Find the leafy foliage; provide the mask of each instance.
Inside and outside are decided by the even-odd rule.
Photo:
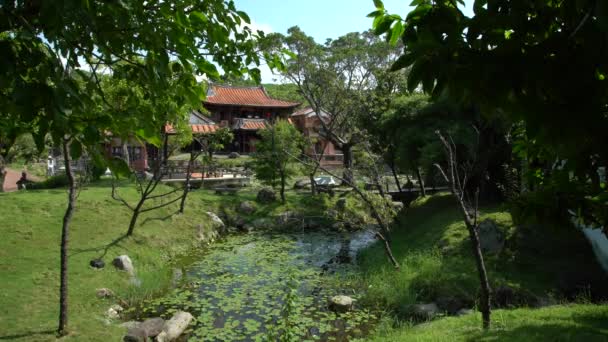
[[[281,195],[283,202],[285,202],[284,193],[286,181],[296,175],[298,169],[295,162],[302,149],[303,138],[297,129],[287,121],[281,120],[276,122],[273,126],[259,131],[261,138],[256,145],[256,152],[254,155],[254,170],[257,178],[266,184],[273,186],[281,185]]]
[[[572,173],[572,177],[559,178],[560,187],[569,188],[568,183],[578,183],[591,198],[604,192],[598,174],[599,169],[608,164],[607,144],[608,117],[606,113],[608,94],[606,49],[608,45],[608,7],[604,1],[548,1],[506,2],[495,0],[475,0],[473,17],[465,17],[455,1],[414,1],[415,8],[405,18],[389,13],[376,1],[376,10],[368,15],[374,18],[373,26],[376,34],[384,34],[390,42],[395,34],[400,35],[404,49],[398,61],[392,65],[394,69],[411,68],[408,83],[410,90],[419,87],[436,98],[447,97],[459,102],[478,104],[483,115],[497,115],[496,107],[513,121],[523,120],[525,130],[524,139],[538,148],[528,151],[528,161],[533,172],[552,169],[551,165],[558,159],[564,162],[563,169]],[[604,217],[583,197],[578,197],[570,206],[588,208],[587,217]]]

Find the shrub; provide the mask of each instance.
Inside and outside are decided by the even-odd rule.
[[[67,175],[63,174],[57,174],[59,175],[52,176],[41,182],[28,184],[26,188],[34,190],[41,189],[51,189],[58,188],[67,187],[68,183]]]

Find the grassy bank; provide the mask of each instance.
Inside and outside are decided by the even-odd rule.
[[[119,341],[125,330],[115,325],[106,325],[104,313],[117,299],[96,299],[96,289],[104,287],[112,289],[121,300],[133,302],[162,291],[170,284],[172,275],[171,264],[176,257],[201,247],[195,238],[197,226],[209,222],[205,211],[220,211],[222,207],[231,210],[243,199],[253,199],[256,193],[245,191],[236,196],[216,195],[207,191],[195,191],[190,194],[185,214],[168,216],[176,210],[176,205],[144,214],[132,237],[120,239],[126,231],[130,217],[130,211],[111,198],[109,185],[102,183],[87,186],[80,192],[70,234],[69,268],[70,334],[64,340],[85,341]],[[66,204],[66,190],[58,189],[0,194],[0,235],[0,287],[2,291],[0,298],[0,340],[35,341],[54,340],[58,314],[59,264],[59,245],[62,219]],[[111,264],[112,258],[126,253],[133,261],[141,286],[134,286],[126,273],[115,270]],[[258,207],[257,215],[277,213],[289,207],[301,207],[304,196],[288,193],[288,207],[276,204]],[[122,196],[134,202],[137,195],[133,186],[121,187]],[[89,260],[100,257],[107,263],[103,270],[95,270],[89,266]]]
[[[396,329],[390,326],[380,327],[378,332],[371,340],[380,341],[514,341],[608,341],[608,329],[605,323],[608,316],[608,306],[604,305],[582,304],[574,305],[560,305],[537,309],[494,310],[493,315],[493,328],[488,332],[483,332],[481,328],[481,314],[471,314],[460,317],[449,317],[423,324],[415,325],[403,324]]]
[[[390,324],[402,328],[386,329],[375,338],[379,340],[389,337],[393,340],[448,340],[452,338],[451,329],[463,331],[459,338],[463,339],[477,336],[466,329],[475,331],[481,324],[476,314],[461,318],[449,318],[412,328],[405,313],[409,304],[448,301],[456,301],[469,308],[474,307],[478,288],[478,280],[467,232],[453,199],[444,193],[413,202],[411,208],[401,215],[392,235],[393,251],[402,268],[398,273],[390,267],[379,245],[375,245],[363,252],[360,259],[364,274],[363,286],[368,288],[366,304],[389,310]],[[594,286],[605,283],[605,276],[595,261],[589,245],[579,233],[567,227],[519,226],[514,225],[510,214],[500,206],[481,208],[481,220],[490,218],[497,222],[506,234],[505,249],[497,255],[486,255],[486,264],[493,289],[507,286],[514,291],[514,306],[535,306],[572,300],[564,294],[572,283],[579,279],[591,280]],[[489,338],[500,331],[512,333],[518,336],[516,331],[528,320],[540,322],[546,316],[557,322],[564,321],[563,329],[579,324],[574,321],[565,323],[565,318],[579,310],[588,316],[599,318],[607,312],[604,308],[592,306],[558,307],[540,310],[524,309],[513,311],[499,311],[493,316],[497,323],[493,332],[484,336]],[[583,300],[589,299],[588,289],[582,289],[578,294],[567,294]],[[419,335],[410,335],[409,331],[418,331]],[[500,322],[504,317],[505,325],[501,326]]]

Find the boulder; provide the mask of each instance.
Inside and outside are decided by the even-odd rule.
[[[211,220],[211,227],[213,230],[222,231],[225,229],[225,225],[223,221],[219,218],[219,216],[212,212],[206,212],[206,213],[209,217]]]
[[[301,223],[302,219],[301,215],[298,214],[292,211],[287,211],[280,214],[276,217],[276,223],[277,225],[282,227],[288,225],[292,225],[296,223]]]
[[[256,200],[261,203],[271,203],[275,201],[276,201],[277,197],[275,191],[270,188],[262,188],[258,193],[256,197]]]
[[[454,315],[462,309],[466,307],[470,307],[474,304],[472,301],[457,297],[442,297],[435,300],[438,307],[442,311],[446,312],[450,315]]]
[[[244,214],[250,215],[251,214],[256,210],[254,203],[250,201],[245,201],[241,202],[238,208],[238,211]]]
[[[430,320],[438,316],[441,312],[437,304],[433,303],[429,303],[427,304],[415,304],[407,306],[405,310],[405,314],[410,318],[416,321],[425,321]]]
[[[396,201],[392,201],[392,206],[394,210],[398,211],[402,210],[405,206],[403,202]]]
[[[165,323],[162,330],[156,338],[157,342],[166,342],[173,341],[178,338],[193,320],[193,316],[187,312],[179,311],[174,314],[172,318]]]
[[[103,260],[99,259],[94,259],[90,261],[90,266],[97,269],[100,269],[105,267],[105,263]]]
[[[229,152],[228,158],[235,159],[240,157],[240,154],[236,152],[231,152],[230,154]]]
[[[252,222],[251,223],[252,228],[257,229],[259,229],[270,228],[274,226],[274,223],[272,219],[270,218],[260,218],[256,219]]]
[[[120,270],[126,271],[127,272],[132,275],[134,274],[134,268],[131,259],[126,255],[121,255],[117,257],[112,261],[113,265]]]
[[[124,309],[119,305],[115,304],[116,305],[112,305],[106,312],[107,319],[108,318],[114,320],[115,320],[120,318],[120,315]]]
[[[499,228],[495,222],[487,218],[478,225],[478,232],[481,248],[484,253],[499,253],[503,249],[505,242],[505,235],[503,231]]]
[[[468,315],[473,313],[473,311],[474,310],[470,309],[463,308],[459,310],[454,314],[457,316],[461,316]]]
[[[114,292],[107,288],[101,288],[96,290],[96,296],[101,299],[106,298],[110,298],[114,296]]]
[[[311,187],[311,183],[310,179],[301,179],[303,180],[299,180],[294,183],[294,189],[308,189]]]
[[[334,296],[329,299],[329,307],[332,311],[337,312],[346,312],[351,310],[352,309],[354,300],[351,297],[343,295],[336,295],[338,296]]]
[[[123,342],[146,342],[148,341],[148,337],[144,329],[139,328],[139,324],[136,326],[128,329],[126,334],[123,338]]]
[[[325,222],[321,219],[316,217],[307,217],[303,219],[303,228],[313,230],[322,228]]]

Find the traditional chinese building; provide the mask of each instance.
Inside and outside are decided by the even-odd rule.
[[[291,120],[293,124],[307,139],[311,141],[310,147],[307,149],[306,154],[316,159],[324,166],[338,166],[342,165],[343,159],[343,155],[341,151],[335,147],[333,143],[322,136],[323,125],[321,123],[321,119],[328,123],[330,116],[326,111],[322,111],[318,116],[311,107],[306,107],[291,114]]]
[[[210,112],[209,118],[205,118],[206,122],[201,124],[209,126],[216,125],[220,127],[230,127],[233,131],[235,137],[231,146],[227,146],[227,151],[247,154],[255,151],[255,143],[259,138],[258,131],[267,127],[278,118],[288,119],[295,109],[301,103],[290,102],[271,98],[262,86],[241,87],[210,84],[203,106]],[[193,120],[191,114],[191,126]]]

